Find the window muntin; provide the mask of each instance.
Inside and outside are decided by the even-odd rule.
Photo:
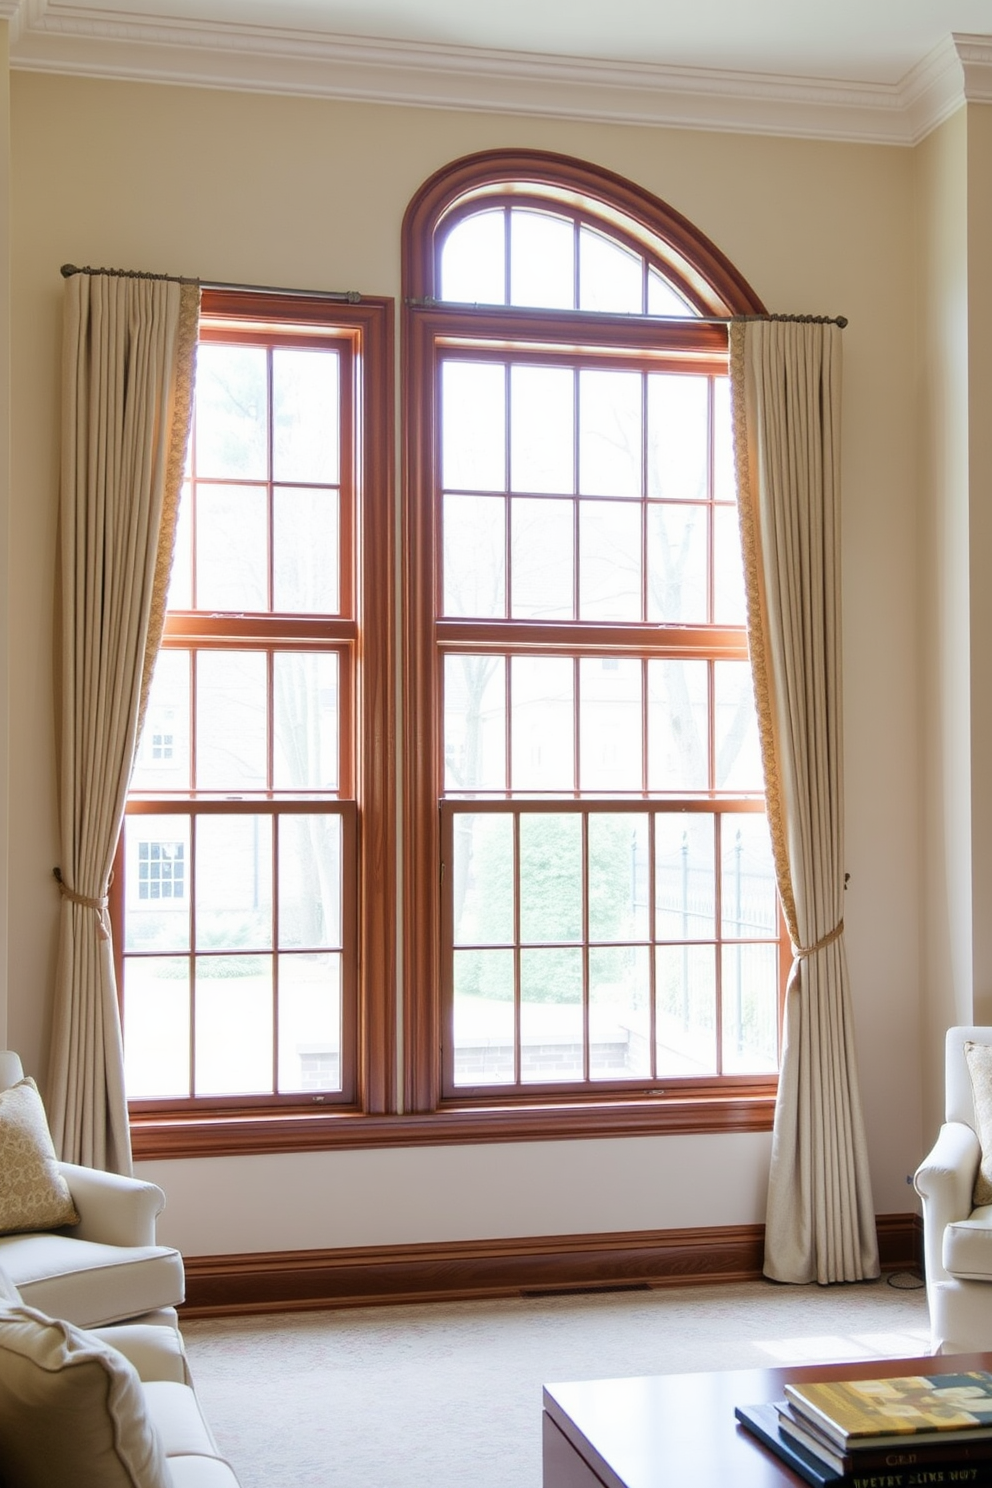
[[[652,807],[587,809],[562,802],[545,810],[520,801],[511,806],[452,805],[444,809],[445,861],[451,864],[452,1019],[446,1087],[463,1094],[485,1085],[524,1086],[615,1081],[644,1082],[735,1074],[774,1074],[777,1056],[779,919],[766,819],[752,809],[672,811]]]
[[[439,173],[429,241],[408,239],[412,382],[419,385],[416,481],[432,516],[410,522],[425,583],[412,691],[425,710],[421,733],[435,742],[410,773],[418,880],[409,900],[418,924],[440,915],[436,949],[413,928],[410,976],[436,974],[439,1059],[409,1066],[420,1109],[565,1100],[773,1088],[785,946],[776,898],[756,930],[745,912],[756,881],[770,883],[762,780],[744,629],[743,585],[732,469],[725,334],[705,317],[752,309],[725,260],[685,225],[652,227],[633,192],[634,215],[573,189],[583,167],[549,158],[546,179],[502,177],[484,155],[474,184],[469,161],[453,168],[450,196]],[[685,820],[709,822],[709,878],[714,905],[737,891],[719,856],[727,846],[740,883],[741,913],[734,919],[713,908],[704,934],[693,899],[648,914],[647,871],[666,883],[656,845]],[[603,925],[602,842],[626,818],[637,821],[625,927]],[[544,851],[548,865],[572,862],[571,879],[542,898],[526,847],[543,832],[569,839]],[[488,912],[505,922],[482,932],[461,919],[478,877],[487,880]],[[429,1048],[423,986],[413,986],[406,1010]],[[594,294],[582,257],[612,266],[615,281]],[[441,890],[434,899],[427,840],[439,861]],[[527,265],[520,246],[541,241],[542,262]],[[429,798],[440,826],[431,832]]]
[[[248,308],[238,295],[226,295],[224,314],[202,319],[194,416],[178,525],[165,636],[159,652],[118,855],[117,946],[128,1091],[135,1117],[264,1107],[381,1105],[389,1071],[369,1075],[359,1064],[359,794],[368,799],[368,748],[359,739],[359,564],[388,584],[389,540],[372,556],[357,544],[360,504],[375,522],[388,507],[360,483],[354,409],[375,401],[369,369],[383,375],[383,345],[366,346],[365,333],[381,338],[381,310],[335,312],[297,300],[280,320],[276,300]],[[368,676],[382,642],[370,631],[363,649]],[[366,975],[363,993],[372,1006],[388,995]],[[171,853],[173,894],[166,899],[164,851]],[[369,926],[383,924],[388,910],[369,905]]]
[[[628,315],[697,316],[699,311],[671,271],[664,275],[635,242],[578,213],[510,201],[462,211],[448,220],[438,236],[438,298],[445,302]]]

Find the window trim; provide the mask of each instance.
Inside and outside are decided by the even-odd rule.
[[[309,1098],[271,1097],[220,1100],[197,1110],[169,1101],[135,1103],[129,1119],[135,1158],[207,1155],[221,1138],[223,1152],[250,1152],[324,1146],[343,1118],[352,1123],[396,1109],[396,850],[394,657],[395,645],[394,368],[394,303],[391,298],[363,296],[357,303],[343,303],[315,295],[203,289],[201,318],[221,317],[248,330],[261,324],[327,326],[346,331],[354,359],[353,397],[348,438],[355,442],[355,564],[349,580],[355,603],[353,622],[293,617],[286,627],[296,643],[351,644],[357,656],[351,750],[357,831],[358,877],[354,895],[358,981],[355,1096],[351,1106],[315,1111]],[[208,645],[218,635],[209,615],[184,614],[166,624],[169,637]],[[123,873],[117,870],[110,893],[119,986],[122,990]],[[253,632],[250,618],[234,624],[247,640]],[[278,798],[265,796],[266,806],[279,804]]]
[[[439,741],[433,699],[440,695],[440,633],[460,623],[435,618],[435,496],[431,474],[435,439],[433,418],[438,350],[477,341],[480,328],[495,351],[520,338],[541,346],[542,311],[437,303],[438,236],[445,222],[466,203],[492,197],[504,200],[516,180],[540,194],[603,203],[605,221],[623,212],[644,230],[643,249],[657,253],[660,243],[683,285],[687,283],[686,267],[695,264],[711,288],[704,305],[717,295],[723,306],[710,314],[761,314],[765,306],[721,252],[680,215],[642,189],[608,171],[566,157],[537,151],[488,151],[456,161],[431,177],[410,204],[403,225],[403,309],[402,334],[404,500],[402,516],[405,732],[403,768],[404,826],[404,1083],[407,1110],[434,1121],[438,1141],[474,1140],[445,1134],[445,1128],[479,1132],[475,1140],[513,1140],[483,1133],[516,1127],[533,1139],[640,1132],[769,1129],[778,1077],[722,1077],[718,1085],[669,1096],[597,1092],[528,1098],[526,1093],[471,1100],[444,1094],[442,1040],[441,816],[435,790]],[[646,354],[677,348],[692,323],[566,311],[551,313],[544,334],[550,336],[552,319],[558,345],[563,320],[573,320],[583,348],[615,344],[618,329]],[[700,371],[709,360],[726,367],[727,335],[724,325],[696,325],[692,335],[700,342]],[[705,643],[740,650],[739,635],[706,633]],[[780,1007],[788,970],[781,966]],[[587,629],[584,644],[597,644]]]

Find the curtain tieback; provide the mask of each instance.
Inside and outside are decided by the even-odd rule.
[[[61,896],[82,907],[93,909],[97,916],[99,939],[110,940],[110,932],[107,923],[108,894],[96,898],[84,896],[67,885],[64,881],[60,867],[53,868],[53,874],[59,886]]]
[[[794,959],[808,958],[825,948],[840,938],[844,931],[844,921],[842,917],[835,927],[809,947],[798,946],[793,943],[791,948]]]

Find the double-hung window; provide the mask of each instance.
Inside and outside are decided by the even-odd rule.
[[[777,1068],[783,950],[746,641],[742,568],[732,464],[726,329],[716,318],[753,307],[739,278],[703,238],[640,195],[582,167],[524,153],[512,159],[484,156],[432,181],[407,217],[407,380],[409,388],[408,697],[414,726],[407,770],[407,953],[408,1089],[419,1108],[585,1103],[767,1090]]]
[[[193,422],[177,532],[166,623],[125,817],[115,880],[127,1085],[139,1148],[142,1117],[313,1113],[321,1108],[380,1111],[391,1102],[392,860],[390,851],[391,749],[389,658],[392,642],[389,304],[381,301],[344,304],[328,299],[203,292]]]

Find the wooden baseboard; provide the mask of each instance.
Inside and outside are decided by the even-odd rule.
[[[187,1298],[181,1313],[186,1317],[511,1296],[541,1292],[695,1285],[758,1279],[762,1275],[763,1225],[609,1233],[395,1246],[193,1257],[186,1258]],[[913,1268],[916,1263],[917,1238],[913,1215],[878,1216],[879,1246],[883,1269]]]

